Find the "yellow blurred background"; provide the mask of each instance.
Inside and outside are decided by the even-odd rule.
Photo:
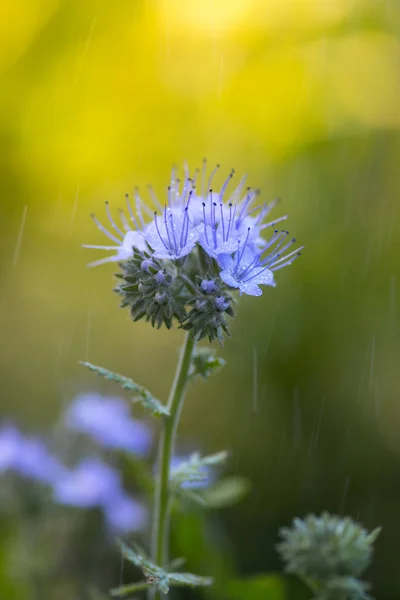
[[[229,363],[219,377],[190,391],[181,429],[182,442],[209,452],[227,447],[233,452],[231,469],[252,479],[254,490],[245,503],[226,517],[243,572],[253,572],[277,566],[273,551],[277,526],[298,514],[325,509],[358,516],[368,526],[385,525],[373,572],[382,599],[400,596],[396,524],[400,504],[399,268],[400,44],[399,39],[400,5],[397,0],[147,0],[94,1],[16,0],[0,6],[0,329],[1,333],[0,368],[3,416],[15,418],[26,430],[39,431],[54,423],[63,405],[80,389],[109,389],[79,366],[78,360],[89,360],[137,379],[163,398],[167,393],[182,336],[179,331],[154,331],[145,323],[131,324],[127,311],[118,310],[118,298],[112,293],[114,265],[88,270],[86,264],[100,256],[79,246],[83,243],[105,243],[89,216],[92,211],[103,221],[105,199],[115,210],[123,204],[125,192],[151,183],[163,198],[172,165],[187,161],[193,171],[206,156],[210,165],[221,162],[221,182],[232,167],[262,191],[264,201],[281,196],[280,212],[289,214],[288,228],[307,249],[293,267],[279,271],[277,289],[267,290],[261,298],[242,298],[230,341],[220,351]]]

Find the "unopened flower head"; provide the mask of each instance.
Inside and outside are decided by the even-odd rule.
[[[323,580],[335,577],[358,577],[366,568],[370,562],[373,550],[373,544],[379,533],[379,529],[369,532],[350,518],[341,518],[324,512],[319,518],[312,514],[303,519],[294,519],[292,528],[284,528],[280,529],[280,535],[283,540],[277,547],[285,562],[287,571],[317,580]]]
[[[117,225],[107,205],[106,210],[111,229],[107,230],[96,218],[96,226],[117,244],[116,246],[88,246],[105,250],[116,250],[114,255],[95,262],[90,265],[113,261],[119,262],[123,271],[121,277],[124,281],[116,290],[123,297],[122,306],[130,306],[133,319],[145,318],[158,327],[163,324],[170,328],[174,320],[198,337],[221,338],[221,329],[227,331],[223,312],[232,312],[230,290],[239,290],[240,294],[261,295],[263,285],[275,286],[274,272],[292,263],[300,255],[300,249],[290,250],[294,241],[285,230],[276,229],[277,223],[286,219],[286,215],[268,221],[269,215],[277,202],[259,203],[260,191],[246,186],[246,176],[242,177],[235,187],[233,183],[235,172],[231,170],[219,190],[214,186],[219,164],[207,177],[207,166],[204,160],[202,170],[196,170],[192,176],[185,164],[183,180],[178,179],[174,168],[162,203],[150,186],[150,206],[135,192],[135,207],[127,200],[128,218],[120,212],[121,226]],[[207,281],[214,281],[216,294],[207,288]]]

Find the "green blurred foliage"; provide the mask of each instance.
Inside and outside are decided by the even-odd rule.
[[[122,0],[117,3],[89,0],[17,0],[0,6],[0,276],[1,383],[3,416],[17,419],[26,430],[41,431],[52,425],[63,407],[79,389],[109,390],[108,384],[83,371],[77,361],[86,359],[136,379],[162,400],[166,396],[182,337],[180,332],[153,331],[147,324],[131,324],[113,292],[112,265],[87,272],[85,265],[95,256],[80,243],[103,243],[89,216],[104,217],[104,200],[116,209],[123,204],[124,193],[151,181],[162,198],[172,163],[198,166],[203,157],[249,175],[250,184],[261,187],[263,200],[281,196],[280,210],[291,215],[287,225],[307,250],[292,268],[279,271],[277,289],[267,290],[261,298],[244,298],[222,355],[228,363],[219,376],[191,387],[180,433],[182,443],[209,453],[227,447],[232,452],[231,472],[252,480],[252,491],[243,503],[220,514],[233,548],[238,576],[280,568],[274,548],[278,527],[297,515],[324,509],[357,517],[369,528],[384,525],[370,577],[379,600],[400,596],[396,526],[400,499],[399,322],[399,266],[398,173],[400,109],[400,5],[394,0],[184,0]],[[66,569],[60,598],[74,597],[72,581],[95,578],[100,569],[85,569],[85,561],[72,561]],[[0,597],[38,598],[34,583],[26,593],[7,591],[20,583],[8,580],[0,567]],[[119,565],[102,570],[101,586],[119,584]],[[15,517],[15,531],[29,529],[25,519]],[[84,539],[79,525],[69,544]],[[40,521],[28,533],[39,539]],[[0,542],[2,557],[7,542]]]

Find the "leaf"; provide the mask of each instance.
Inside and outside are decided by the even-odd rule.
[[[246,478],[239,476],[228,476],[217,482],[214,485],[207,489],[203,490],[202,495],[204,502],[207,507],[215,509],[233,505],[239,502],[249,493],[251,486],[250,482]]]
[[[191,587],[208,586],[213,583],[213,579],[210,577],[205,577],[194,575],[190,573],[168,573],[168,579],[170,584],[178,586],[187,586]]]
[[[145,388],[139,385],[131,379],[108,370],[102,367],[94,365],[91,363],[82,361],[79,363],[100,376],[115,383],[124,389],[134,393],[136,395],[133,400],[141,403],[143,407],[151,411],[154,415],[158,416],[162,415],[166,416],[170,415],[168,409]]]
[[[189,573],[169,573],[160,567],[156,565],[146,557],[145,553],[137,544],[133,544],[131,548],[122,541],[118,539],[118,543],[125,559],[141,569],[146,578],[146,582],[119,587],[113,590],[113,595],[125,595],[135,591],[139,591],[136,586],[140,585],[140,590],[153,586],[157,587],[162,593],[167,594],[170,586],[187,586],[194,587],[211,585],[212,578],[199,576]]]
[[[189,376],[194,379],[198,376],[206,379],[212,375],[217,374],[222,369],[225,364],[225,360],[215,354],[215,350],[207,347],[199,347],[195,350],[190,369]]]

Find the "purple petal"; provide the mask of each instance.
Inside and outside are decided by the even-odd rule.
[[[105,508],[104,511],[105,517],[110,528],[115,533],[120,534],[143,530],[146,526],[148,522],[148,511],[143,505],[123,494],[112,500]]]

